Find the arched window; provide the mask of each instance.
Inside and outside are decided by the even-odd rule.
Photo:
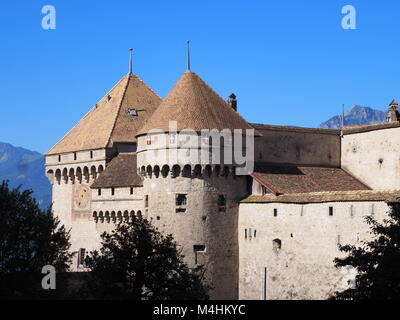
[[[117,219],[120,224],[122,221],[122,213],[123,212],[119,211],[117,213]]]
[[[202,170],[201,165],[195,165],[193,172],[193,176],[194,178],[198,178],[201,177],[201,172]]]
[[[89,171],[88,167],[85,166],[83,170],[83,176],[86,182],[89,182]]]
[[[106,211],[105,214],[105,221],[108,223],[110,223],[110,215],[108,211]]]
[[[172,168],[172,178],[174,178],[179,177],[181,170],[180,166],[178,165],[174,165]]]
[[[189,165],[185,165],[182,172],[182,176],[185,177],[190,178],[191,176],[191,166]]]
[[[216,165],[214,170],[215,176],[219,177],[218,176],[220,175],[221,169],[220,165]]]
[[[273,242],[273,248],[277,253],[282,247],[282,241],[279,239],[274,239]]]
[[[57,169],[55,175],[56,180],[59,185],[61,181],[61,170],[59,169]]]
[[[147,175],[150,179],[152,175],[152,168],[149,164],[146,169],[146,170]]]
[[[161,172],[163,177],[166,178],[168,176],[169,172],[170,169],[168,165],[164,165],[162,168],[162,172]]]
[[[123,215],[124,221],[125,222],[129,222],[129,215],[128,211],[124,211]]]
[[[116,215],[115,211],[112,211],[111,214],[111,221],[114,223],[116,223]]]
[[[72,183],[76,182],[75,181],[75,178],[74,169],[72,168],[70,168],[69,173],[69,178]]]
[[[137,212],[137,217],[142,218],[142,214],[140,210]]]
[[[93,179],[96,179],[97,177],[96,167],[94,166],[92,166],[90,170],[90,173]]]
[[[160,173],[160,168],[157,164],[155,167],[154,165],[154,175],[157,179],[159,177]]]
[[[99,214],[99,219],[102,224],[104,221],[104,216],[102,211],[100,211]]]

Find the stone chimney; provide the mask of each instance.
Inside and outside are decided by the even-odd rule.
[[[392,122],[399,121],[400,119],[400,114],[398,108],[398,104],[396,100],[391,100],[393,101],[389,104],[389,108],[387,114],[387,119],[386,117],[387,122]]]
[[[231,93],[229,96],[228,100],[227,101],[230,106],[236,111],[237,111],[237,101],[236,97],[234,93]]]

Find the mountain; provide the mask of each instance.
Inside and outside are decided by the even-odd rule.
[[[368,107],[356,105],[353,105],[350,111],[346,112],[344,118],[345,119],[344,124],[345,126],[356,125],[372,124],[384,122],[386,121],[386,112],[385,112]],[[338,115],[320,124],[320,128],[337,129],[341,127],[341,115]]]
[[[45,175],[45,159],[42,154],[22,148],[13,146],[7,143],[0,143],[0,182],[4,180],[9,180],[10,187],[16,187],[21,185],[21,190],[32,189],[33,191],[33,195],[38,201],[42,209],[43,208],[47,208],[51,203],[51,185]]]

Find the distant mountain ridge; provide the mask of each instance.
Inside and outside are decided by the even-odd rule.
[[[385,112],[368,107],[356,105],[353,105],[349,111],[345,113],[344,118],[344,126],[356,125],[360,125],[380,123],[385,122],[387,113]],[[320,124],[320,128],[333,129],[337,129],[341,127],[341,115],[337,115],[324,122]]]
[[[33,191],[33,195],[38,201],[42,208],[47,208],[51,203],[51,185],[45,175],[45,159],[43,155],[37,152],[22,148],[13,146],[10,144],[0,142],[0,183],[4,180],[9,180],[10,187],[16,187],[21,185],[21,190],[32,189]]]

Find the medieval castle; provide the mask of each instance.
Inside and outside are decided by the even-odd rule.
[[[209,278],[215,287],[212,293],[213,299],[326,299],[335,291],[351,286],[355,270],[334,268],[333,259],[342,255],[337,244],[357,244],[371,236],[363,217],[371,214],[382,220],[387,216],[389,202],[398,201],[400,185],[400,127],[398,105],[394,100],[390,105],[387,123],[362,126],[344,127],[340,130],[318,129],[247,123],[238,113],[236,97],[232,94],[226,102],[189,68],[182,76],[164,100],[130,70],[46,155],[46,173],[52,184],[54,212],[71,233],[72,250],[78,252],[72,267],[75,271],[84,270],[83,260],[87,252],[99,248],[101,232],[112,230],[119,222],[127,222],[136,214],[151,220],[161,231],[172,234],[182,250],[188,265],[205,264]],[[204,137],[197,134],[204,129],[243,131],[243,138],[253,131],[254,144],[249,157],[254,163],[247,174],[237,174],[237,163],[220,158],[218,163],[200,155],[204,145]],[[224,155],[224,146],[207,141],[214,154]]]

